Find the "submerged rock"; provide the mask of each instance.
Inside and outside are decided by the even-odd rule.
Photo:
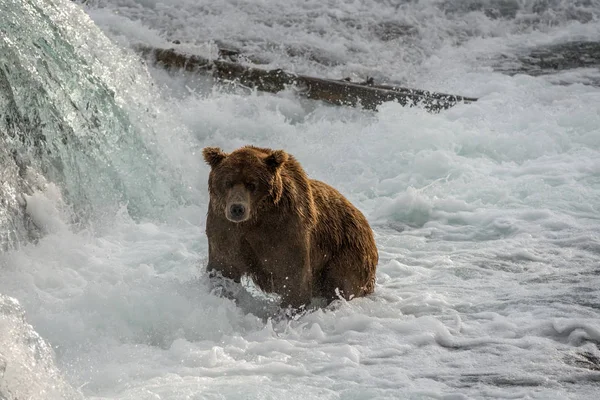
[[[569,356],[565,359],[567,363],[574,366],[578,368],[586,369],[592,371],[600,371],[600,356],[591,352],[587,351],[582,351]]]
[[[511,75],[520,74],[524,74],[535,76],[546,75],[579,68],[600,68],[600,42],[578,41],[570,42],[534,48],[527,52],[515,55],[502,55],[500,60],[496,62],[494,66],[495,70]],[[599,81],[594,86],[600,85]]]

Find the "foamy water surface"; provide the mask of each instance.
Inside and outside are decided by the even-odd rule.
[[[76,28],[95,30],[94,23],[111,39],[86,49],[84,36],[73,41],[92,56],[103,56],[95,67],[139,125],[172,169],[169,176],[179,178],[186,200],[157,217],[132,218],[124,206],[83,229],[73,228],[59,189],[51,184],[29,199],[29,212],[48,232],[39,242],[0,256],[0,293],[16,298],[24,308],[26,320],[54,348],[56,366],[67,382],[89,399],[466,399],[474,398],[593,399],[600,393],[600,373],[591,360],[600,353],[600,89],[580,82],[591,71],[573,71],[568,84],[556,85],[552,77],[508,76],[493,71],[491,57],[527,46],[600,38],[599,4],[593,1],[578,8],[562,1],[533,21],[531,1],[514,1],[517,14],[493,19],[480,8],[469,12],[440,1],[397,2],[359,1],[297,2],[283,6],[276,1],[90,0]],[[211,293],[203,271],[208,249],[205,233],[208,170],[199,153],[203,146],[221,146],[226,152],[248,143],[284,149],[297,157],[310,175],[334,185],[365,213],[373,227],[380,254],[375,294],[287,320],[265,320],[260,301],[247,298],[240,305]],[[205,81],[181,74],[151,69],[147,77],[128,64],[112,75],[117,49],[141,42],[164,45],[175,38],[202,55],[215,53],[212,39],[235,46],[272,66],[323,77],[384,77],[409,86],[479,97],[475,104],[461,104],[438,114],[387,103],[375,113],[300,100],[291,91],[276,95],[231,93],[208,89]],[[393,21],[409,32],[391,39],[377,30]],[[58,6],[77,14],[71,2],[54,0]],[[591,19],[568,17],[576,11],[590,13]],[[470,2],[488,7],[499,1]]]

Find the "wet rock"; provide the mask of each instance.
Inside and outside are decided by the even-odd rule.
[[[587,351],[568,356],[565,361],[569,364],[579,368],[581,368],[593,371],[600,371],[600,356]]]
[[[498,19],[502,18],[507,19],[514,19],[521,7],[517,0],[490,0],[486,1],[476,0],[467,0],[459,2],[453,1],[447,1],[442,5],[447,14],[456,14],[461,15],[470,12],[482,12],[491,19]]]
[[[530,74],[541,74],[570,69],[579,68],[600,67],[600,42],[572,42],[535,49],[528,55],[519,58],[525,70]]]
[[[502,55],[499,60],[494,63],[494,70],[510,75],[525,74],[535,76],[547,75],[569,70],[580,68],[600,68],[600,42],[587,42],[577,41],[534,48],[527,52],[522,52],[516,55]],[[590,83],[597,87],[598,82],[591,81]]]
[[[234,82],[245,87],[273,93],[283,90],[289,86],[294,86],[299,89],[298,93],[310,99],[323,101],[336,105],[361,107],[367,109],[376,110],[378,105],[390,101],[395,101],[404,106],[422,105],[427,111],[436,112],[451,107],[459,102],[469,103],[477,100],[473,98],[422,90],[384,85],[376,85],[371,81],[357,83],[340,80],[325,79],[289,73],[279,69],[269,70],[248,67],[237,63],[219,60],[211,60],[195,55],[177,52],[173,49],[164,49],[138,45],[135,49],[153,64],[168,69],[183,69],[201,74],[209,73],[215,78],[222,82]]]
[[[371,29],[377,38],[383,41],[389,41],[397,39],[403,37],[415,35],[417,33],[417,29],[412,26],[393,21],[388,21],[373,26]]]

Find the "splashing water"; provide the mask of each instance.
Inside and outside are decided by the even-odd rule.
[[[16,300],[0,294],[0,345],[2,349],[0,353],[0,398],[8,400],[27,398],[65,399],[81,399],[82,397],[66,383],[53,363],[51,350],[47,343],[25,322],[24,313]]]
[[[114,212],[115,208],[125,203],[131,216],[157,215],[177,197],[182,181],[167,168],[169,152],[159,147],[165,143],[157,139],[153,128],[139,120],[156,118],[156,110],[151,102],[141,102],[154,95],[145,72],[130,55],[114,47],[77,7],[51,2],[21,1],[3,1],[1,21],[3,37],[0,43],[3,56],[0,77],[2,116],[0,126],[2,145],[2,159],[7,168],[4,179],[4,195],[13,210],[18,208],[19,194],[42,186],[39,175],[61,186],[69,204],[79,219]],[[18,236],[19,230],[7,229]],[[1,220],[3,228],[7,223],[5,217]],[[146,87],[137,81],[145,80]],[[3,240],[4,248],[9,243]]]
[[[361,399],[386,398],[443,399],[494,398],[587,399],[596,397],[600,377],[600,89],[586,84],[597,71],[585,67],[548,76],[505,75],[492,69],[496,62],[513,62],[518,52],[535,46],[598,39],[600,7],[597,1],[309,1],[283,5],[274,1],[88,0],[84,8],[65,0],[0,1],[0,160],[3,165],[0,216],[5,250],[0,256],[0,293],[18,299],[24,310],[0,314],[0,396],[47,398],[40,390],[59,382],[51,396],[81,396],[94,399],[275,398]],[[230,150],[247,143],[286,149],[300,160],[310,175],[336,186],[370,218],[380,252],[376,292],[370,297],[341,302],[292,320],[265,320],[265,301],[245,295],[234,301],[214,295],[202,271],[208,253],[204,229],[207,169],[196,152],[207,144]],[[187,74],[147,69],[128,47],[139,42],[165,46],[175,38],[202,55],[214,54],[214,41],[236,47],[258,63],[318,76],[388,79],[409,86],[480,97],[476,103],[457,106],[438,115],[386,103],[375,113],[300,100],[289,91],[275,95],[224,93]],[[33,388],[2,373],[11,369],[40,384]],[[36,331],[52,347],[27,348]],[[36,354],[44,361],[34,367]],[[2,304],[15,304],[5,296]]]

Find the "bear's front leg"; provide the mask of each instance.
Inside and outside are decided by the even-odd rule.
[[[312,298],[312,276],[310,262],[307,249],[299,249],[298,258],[289,264],[290,268],[286,272],[285,276],[282,277],[279,291],[282,297],[282,307],[286,307],[290,306],[295,309],[309,305]]]
[[[247,273],[253,262],[243,250],[240,237],[233,229],[229,229],[231,224],[223,219],[210,213],[207,219],[207,226],[206,233],[208,240],[208,263],[206,267],[206,271],[208,275],[210,290],[216,294],[228,298],[233,299],[238,291],[242,276]]]
[[[304,307],[306,307],[310,304],[312,297],[311,283],[309,282],[304,283],[304,284],[285,290],[282,296],[282,301],[281,306],[284,308],[290,307],[294,309],[298,309]]]
[[[227,278],[239,283],[243,274],[243,268],[241,268],[239,257],[238,257],[229,249],[222,249],[219,244],[209,238],[209,260],[206,269],[210,276],[214,276],[218,273]]]
[[[296,233],[287,237],[282,233],[280,242],[259,240],[259,236],[253,236],[252,245],[256,255],[256,259],[260,261],[260,266],[254,273],[255,282],[263,291],[277,294],[282,297],[281,306],[297,308],[308,305],[312,298],[312,274],[310,260],[310,251],[307,239]]]
[[[236,268],[234,263],[228,257],[224,257],[220,252],[215,250],[215,246],[209,238],[209,260],[206,269],[208,275],[210,291],[218,296],[220,296],[231,299],[235,298],[234,292],[236,292],[235,288],[241,281],[242,274],[239,268]]]

